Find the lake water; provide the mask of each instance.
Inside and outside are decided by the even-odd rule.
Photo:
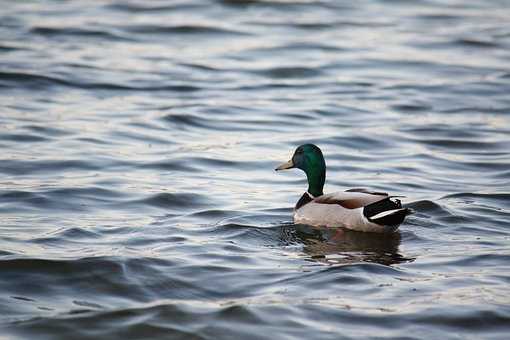
[[[182,339],[481,339],[509,339],[510,321],[510,1],[368,0],[355,1],[313,0],[51,1],[4,1],[0,3],[0,338],[42,339],[157,338]],[[297,145],[310,142],[321,146],[329,168],[325,192],[364,187],[406,196],[402,202],[416,211],[393,236],[293,226],[292,208],[307,186],[303,172],[274,173],[275,166],[288,159]]]

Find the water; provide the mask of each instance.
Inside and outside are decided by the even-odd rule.
[[[242,1],[111,1],[0,1],[0,334],[6,338],[62,338],[304,339],[373,338],[507,339],[510,328],[510,63],[510,1],[327,1],[298,0]],[[292,207],[306,187],[304,175],[297,171],[274,173],[274,166],[288,159],[296,146],[306,142],[318,143],[327,157],[328,173],[325,192],[363,187],[407,196],[403,201],[417,212],[402,225],[398,234],[385,236],[297,226],[291,224]]]

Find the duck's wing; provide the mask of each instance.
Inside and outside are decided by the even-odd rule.
[[[349,189],[344,192],[357,192],[369,194],[373,195],[388,196],[389,196],[388,193],[381,192],[377,192],[369,190],[365,188],[352,188],[354,189]]]
[[[323,195],[315,198],[313,202],[321,204],[337,204],[347,209],[355,209],[360,208],[385,199],[389,197],[388,194],[382,193],[372,193],[358,190],[366,190],[364,189],[352,189],[345,192],[337,192]]]

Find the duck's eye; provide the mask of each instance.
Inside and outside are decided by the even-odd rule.
[[[296,154],[302,154],[303,153],[303,149],[298,149],[297,151],[296,149]]]

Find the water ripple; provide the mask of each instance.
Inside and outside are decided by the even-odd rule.
[[[2,8],[0,55],[0,151],[0,327],[7,338],[53,338],[319,339],[416,338],[506,338],[510,317],[508,291],[510,172],[509,151],[510,31],[500,2],[441,3],[427,0],[342,2],[317,0],[185,0],[151,2],[109,0],[98,2],[12,2]],[[414,211],[394,234],[382,235],[292,224],[293,207],[306,188],[306,177],[299,170],[275,173],[274,166],[289,159],[296,145],[316,142],[323,150],[328,166],[325,193],[359,186],[403,196],[402,203]]]
[[[110,41],[120,40],[131,41],[129,38],[101,30],[83,29],[75,28],[67,27],[69,28],[61,27],[58,28],[54,27],[34,27],[29,30],[31,34],[41,35],[51,37],[67,36],[72,37],[95,38],[103,39]]]
[[[164,91],[187,92],[192,92],[200,90],[199,87],[187,85],[173,85],[151,86],[139,86],[141,87],[109,83],[91,83],[76,81],[70,81],[54,77],[23,72],[0,72],[0,87],[11,87],[9,86],[12,82],[18,87],[24,86],[30,88],[41,89],[46,87],[59,85],[74,88],[93,90],[131,91]]]

